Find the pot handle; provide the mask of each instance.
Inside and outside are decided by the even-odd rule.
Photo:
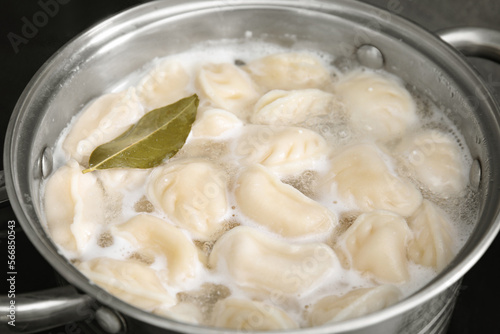
[[[500,31],[485,28],[473,27],[462,27],[460,28],[453,28],[442,30],[437,32],[437,35],[446,42],[454,47],[467,56],[479,57],[495,61],[495,62],[500,63]]]
[[[8,295],[0,297],[0,332],[5,333],[33,333],[61,326],[67,324],[93,318],[96,301],[87,295],[79,294],[72,285],[65,286],[37,292],[11,296]]]

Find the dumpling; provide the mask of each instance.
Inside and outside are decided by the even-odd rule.
[[[144,115],[145,111],[134,89],[132,88],[128,90],[120,93],[107,94],[98,98],[87,107],[76,120],[63,143],[63,150],[82,165],[87,165],[89,156],[96,147],[110,141],[118,136],[128,129],[131,125],[135,123]]]
[[[175,224],[188,230],[197,238],[204,239],[210,239],[219,229],[228,211],[227,184],[227,177],[224,171],[211,162],[195,159],[185,159],[166,164],[155,168],[148,179],[146,187],[147,197],[154,206],[161,209]]]
[[[44,208],[48,231],[53,241],[65,250],[77,253],[83,251],[92,239],[104,219],[105,207],[103,203],[104,195],[96,177],[91,173],[83,174],[82,169],[76,161],[70,160],[68,163],[60,168],[49,178],[45,187],[44,200]]]
[[[401,82],[394,77],[387,75],[383,75],[376,72],[365,69],[366,70],[356,70],[346,75],[336,86],[336,93],[344,103],[350,115],[351,124],[361,132],[372,138],[383,141],[386,141],[397,138],[404,134],[408,128],[415,124],[418,120],[416,112],[416,105],[413,99]]]
[[[267,93],[260,98],[255,105],[251,118],[251,122],[256,124],[279,125],[295,125],[306,121],[310,118],[316,116],[325,115],[333,111],[335,100],[335,96],[317,89],[306,89],[304,90],[295,90],[291,91],[277,90],[273,90]]]
[[[150,310],[161,305],[175,305],[175,298],[165,288],[154,270],[143,263],[100,257],[77,264],[77,268],[86,276],[95,283],[110,293],[126,302],[143,309]]]
[[[210,109],[199,113],[197,118],[192,127],[191,133],[193,137],[198,138],[208,137],[215,139],[222,138],[234,131],[241,128],[243,126],[243,122],[238,117],[232,113],[222,109]]]
[[[265,293],[300,294],[312,289],[331,273],[341,268],[336,256],[332,249],[323,243],[309,243],[293,244],[280,239],[274,238],[265,233],[253,228],[245,226],[240,226],[232,229],[217,240],[209,257],[209,263],[210,267],[219,271],[226,271],[236,284],[251,291]]]
[[[245,299],[227,298],[217,303],[213,311],[211,325],[216,327],[227,328],[238,330],[249,331],[262,331],[288,329],[294,329],[299,327],[290,317],[286,312],[279,308],[270,304],[258,301],[254,301]]]
[[[94,171],[104,188],[106,192],[129,191],[133,191],[140,188],[144,186],[145,182],[150,171],[146,169],[120,168],[115,168],[111,169],[107,169],[99,170]]]
[[[380,151],[375,144],[364,143],[348,147],[333,157],[330,171],[325,181],[326,185],[331,193],[337,193],[344,201],[352,201],[361,211],[370,211],[379,209],[392,211],[406,217],[412,215],[422,202],[422,196],[418,189],[411,183],[395,175],[391,170],[386,162],[390,159]]]
[[[157,61],[153,69],[144,76],[137,87],[137,93],[140,99],[148,111],[172,104],[185,97],[194,94],[188,88],[190,81],[190,77],[184,68],[181,62],[175,59],[166,59],[161,61]]]
[[[332,295],[323,298],[314,304],[308,317],[310,326],[319,326],[326,324],[355,318],[363,316],[383,309],[398,302],[402,294],[400,290],[394,286],[390,285],[381,285],[381,286],[370,288],[361,288],[353,290],[341,296]]]
[[[395,283],[404,283],[409,279],[408,262],[406,248],[412,236],[412,234],[404,218],[394,213],[386,211],[373,211],[373,212],[361,214],[347,230],[339,237],[338,244],[340,248],[347,256],[350,265],[356,270],[374,275],[378,279],[384,282]]]
[[[259,165],[254,165],[244,170],[238,178],[235,191],[235,195],[238,207],[244,215],[273,232],[285,237],[301,237],[315,235],[330,231],[337,222],[337,217],[323,206],[304,195],[298,190],[289,185],[283,183],[263,167]]]
[[[268,168],[274,172],[288,174],[297,174],[306,170],[311,170],[318,169],[326,159],[329,149],[325,139],[314,131],[303,128],[295,127],[246,126],[244,132],[236,142],[235,153],[237,157],[242,157],[242,161],[246,164],[260,164]]]
[[[255,82],[266,90],[279,89],[284,90],[288,90],[312,88],[320,88],[330,83],[330,73],[319,58],[311,54],[301,53],[280,53],[267,56],[250,62],[245,68],[251,75]]]
[[[105,192],[107,200],[114,201],[121,207],[124,196],[126,196],[130,199],[134,197],[136,201],[143,197],[145,192],[145,186],[147,178],[150,173],[150,171],[146,169],[124,168],[113,168],[109,169],[97,170],[93,172],[97,177]],[[128,208],[122,207],[123,211]]]
[[[208,64],[202,67],[196,79],[196,83],[201,96],[211,101],[214,107],[224,109],[233,113],[244,120],[247,116],[247,109],[258,99],[259,95],[253,82],[248,74],[233,64],[225,63],[219,64]]]
[[[170,318],[181,322],[193,324],[202,324],[204,321],[204,316],[199,306],[192,303],[180,301],[175,306],[167,308],[161,307],[156,308],[153,312],[154,313],[164,317]]]
[[[408,254],[410,259],[416,263],[422,265],[432,267],[438,271],[442,270],[451,260],[455,256],[453,237],[453,232],[452,227],[445,213],[430,201],[424,200],[421,207],[408,221],[409,226],[415,237],[410,242],[408,248]]]
[[[157,217],[145,214],[141,214],[134,217],[126,222],[116,226],[112,230],[113,234],[124,238],[128,240],[138,248],[138,252],[143,255],[152,257],[159,256],[166,258],[167,267],[168,283],[173,285],[177,285],[195,277],[200,264],[197,248],[193,243],[180,229],[173,226]]]
[[[432,192],[442,197],[446,198],[460,194],[466,188],[468,181],[468,171],[464,162],[461,151],[456,141],[449,135],[437,130],[426,130],[405,139],[399,146],[397,150],[403,162],[410,170],[412,176]]]

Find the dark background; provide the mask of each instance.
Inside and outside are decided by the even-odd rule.
[[[8,37],[10,32],[22,37],[22,29],[26,20],[33,22],[34,16],[43,9],[39,1],[17,0],[2,0],[0,6],[0,131],[2,141],[12,111],[25,86],[36,72],[48,58],[67,42],[92,25],[118,12],[145,1],[122,0],[118,1],[74,0],[59,0],[58,10],[52,9],[52,14],[36,32],[31,31],[31,37],[24,40],[15,49]],[[480,261],[464,277],[457,304],[453,315],[448,334],[483,333],[500,333],[500,269],[500,237],[498,237]],[[494,28],[500,31],[500,1],[496,0],[419,0],[366,0],[364,1],[396,13],[411,20],[432,31],[450,27],[470,25]],[[16,241],[17,245],[17,293],[33,291],[51,287],[56,284],[55,274],[22,233],[18,233]],[[470,63],[481,73],[500,101],[500,65],[485,60],[469,59]],[[8,206],[0,207],[0,230],[5,230],[7,221],[16,219],[12,211]],[[3,235],[0,241],[0,272],[7,273],[6,243]],[[43,333],[61,334],[65,332],[64,327]],[[2,273],[0,288],[6,281]],[[7,290],[2,288],[0,293],[3,297]],[[48,3],[57,0],[42,0],[41,2]]]

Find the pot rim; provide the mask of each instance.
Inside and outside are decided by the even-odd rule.
[[[79,43],[86,40],[96,43],[98,34],[116,34],[116,29],[126,33],[136,28],[126,28],[132,19],[144,24],[151,23],[153,18],[163,18],[166,13],[172,16],[197,10],[209,10],[228,7],[235,9],[250,6],[257,6],[261,8],[296,8],[306,11],[315,11],[334,13],[348,9],[347,18],[353,11],[364,18],[373,18],[374,11],[390,18],[390,22],[383,22],[399,28],[402,36],[419,36],[419,42],[412,45],[417,48],[419,43],[424,43],[442,57],[453,60],[453,66],[471,83],[480,88],[483,102],[500,115],[500,107],[480,77],[456,50],[431,33],[411,22],[387,11],[362,3],[345,0],[330,1],[326,0],[316,0],[304,2],[289,0],[263,0],[209,1],[195,1],[169,0],[151,2],[130,8],[88,28],[62,47],[38,70],[21,95],[15,107],[8,126],[4,147],[5,175],[6,187],[12,207],[23,229],[32,243],[50,264],[69,282],[104,304],[108,305],[129,316],[161,328],[184,332],[202,330],[206,333],[240,333],[235,330],[226,330],[184,323],[171,319],[165,318],[137,308],[115,297],[92,283],[62,256],[54,245],[46,235],[39,220],[33,222],[25,213],[26,199],[16,180],[17,172],[12,165],[12,155],[15,151],[17,135],[20,127],[19,120],[43,79],[47,76],[52,65],[61,59],[65,50],[72,49]],[[372,325],[402,314],[422,304],[442,292],[460,279],[479,259],[493,241],[500,229],[500,217],[497,212],[494,220],[481,239],[461,261],[453,261],[451,265],[435,278],[416,292],[394,305],[382,310],[362,317],[323,326],[285,331],[289,333],[309,333],[314,334],[351,331]],[[142,15],[156,12],[146,20]],[[282,331],[266,331],[265,333],[282,333]]]

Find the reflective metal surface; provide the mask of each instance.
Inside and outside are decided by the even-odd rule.
[[[327,333],[426,333],[443,331],[456,294],[456,283],[479,258],[493,239],[498,230],[499,172],[494,168],[499,162],[494,152],[498,151],[499,135],[498,106],[479,77],[455,51],[430,34],[390,13],[348,1],[313,1],[301,3],[293,1],[250,1],[189,3],[169,1],[152,3],[115,17],[87,32],[58,53],[41,70],[21,97],[7,135],[5,157],[9,191],[16,214],[34,245],[65,278],[97,300],[129,316],[130,328],[142,328],[140,332],[160,332],[159,328],[170,328],[177,331],[210,333],[221,332],[165,320],[127,305],[93,286],[64,259],[59,255],[40,225],[39,188],[40,176],[37,162],[46,146],[51,146],[61,130],[82,104],[134,69],[138,68],[154,57],[182,50],[207,38],[224,37],[241,37],[249,30],[275,43],[286,45],[296,42],[284,35],[296,34],[299,43],[335,54],[341,66],[355,66],[355,49],[364,44],[373,45],[383,53],[385,69],[400,75],[409,83],[430,96],[451,111],[449,115],[466,135],[468,145],[482,168],[482,177],[479,183],[482,210],[474,233],[458,257],[444,273],[419,293],[387,310],[364,318],[321,328],[289,332]],[[183,4],[176,8],[171,7],[174,3]]]
[[[5,296],[0,297],[0,331],[3,333],[13,332],[14,333],[35,333],[45,329],[49,329],[64,324],[89,318],[93,313],[92,307],[95,303],[91,296],[79,294],[73,286],[67,286],[62,288],[57,288],[37,293],[18,295],[15,300],[14,312],[10,312],[12,308],[10,307],[9,303],[12,299]],[[7,325],[12,319],[6,315],[14,314],[15,320],[15,326]]]
[[[441,38],[467,56],[478,57],[492,60],[497,62],[500,64],[500,31],[493,31],[489,29],[474,27],[464,27],[460,28],[452,28],[437,32]]]

